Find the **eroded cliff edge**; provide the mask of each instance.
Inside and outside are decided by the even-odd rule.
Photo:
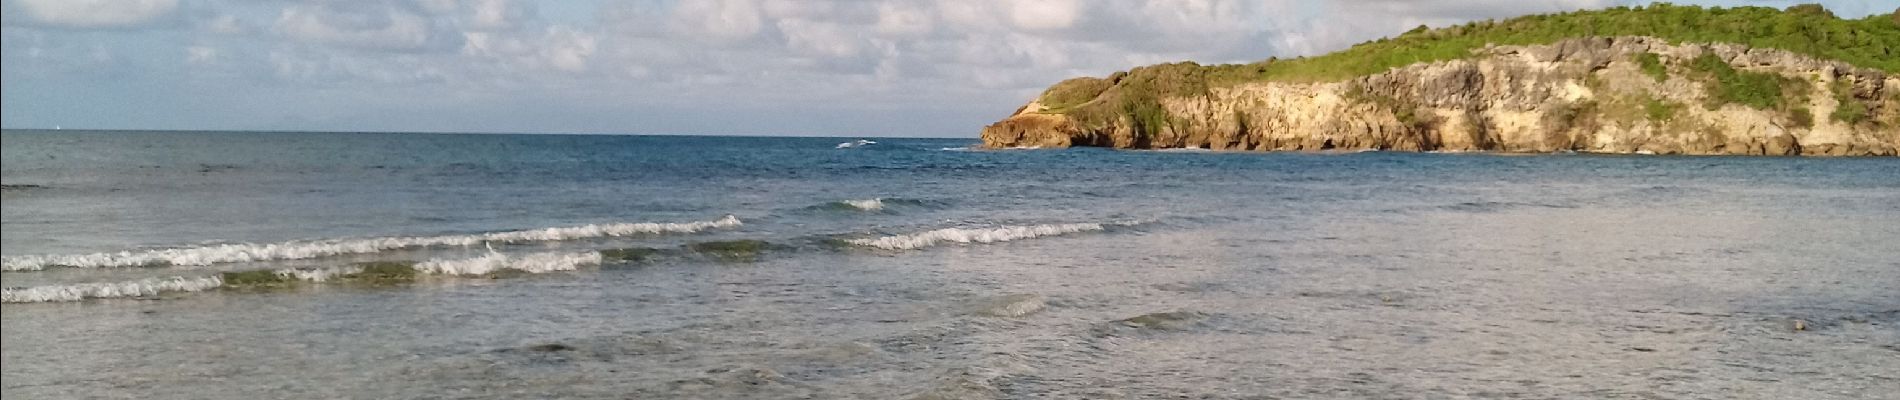
[[[1650,37],[1587,37],[1534,46],[1488,46],[1466,59],[1417,64],[1344,81],[1314,83],[1256,82],[1210,85],[1198,66],[1186,63],[1145,67],[1105,78],[1080,78],[1062,82],[1009,117],[982,130],[983,145],[993,148],[1095,146],[1121,148],[1203,148],[1221,150],[1350,150],[1646,153],[1676,154],[1894,156],[1900,148],[1900,79],[1879,70],[1777,50],[1719,43],[1677,43]],[[1182,88],[1146,101],[1128,101],[1132,96],[1151,96],[1156,85]]]

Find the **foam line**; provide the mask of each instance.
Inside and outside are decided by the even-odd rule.
[[[1022,226],[1007,226],[991,228],[948,228],[910,234],[849,240],[850,244],[891,250],[912,250],[930,247],[945,243],[993,243],[1094,231],[1106,230],[1105,224],[1093,223],[1076,223],[1074,224],[1053,224]]]
[[[437,246],[469,246],[490,242],[539,242],[639,235],[646,234],[695,233],[709,229],[738,227],[743,224],[737,217],[729,215],[718,220],[681,223],[622,223],[550,228],[465,235],[316,240],[260,244],[246,243],[167,249],[142,250],[76,255],[38,255],[5,257],[0,264],[0,271],[33,271],[51,267],[97,268],[153,266],[198,266],[227,263],[306,259],[353,254],[366,254],[392,250]]]

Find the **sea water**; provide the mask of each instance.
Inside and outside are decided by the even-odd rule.
[[[305,133],[5,131],[0,253],[4,258],[3,391],[6,398],[1280,398],[1885,398],[1900,387],[1900,170],[1895,159],[1368,153],[1263,153],[973,149],[972,139],[887,139],[839,149],[860,138],[792,138]],[[380,262],[406,266],[417,277],[383,285],[348,281]],[[267,288],[233,282],[248,271],[278,278]]]

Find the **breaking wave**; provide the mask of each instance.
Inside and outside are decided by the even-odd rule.
[[[888,211],[892,208],[919,207],[932,207],[937,204],[927,200],[881,197],[868,199],[835,201],[809,207],[810,210],[831,211],[874,212]]]
[[[559,271],[572,271],[584,266],[596,266],[602,263],[603,258],[600,252],[586,252],[582,253],[536,253],[520,256],[511,256],[500,253],[491,253],[482,257],[449,260],[433,259],[419,263],[414,266],[417,272],[432,274],[469,276],[470,275],[484,275],[504,270],[514,270],[535,274]]]
[[[306,259],[351,254],[365,254],[400,249],[439,246],[468,246],[489,242],[521,242],[556,241],[649,234],[694,233],[709,229],[738,227],[743,224],[737,217],[729,215],[717,220],[682,223],[626,223],[564,227],[465,235],[414,237],[394,237],[283,242],[264,244],[244,243],[169,249],[127,251],[78,255],[42,255],[5,257],[0,264],[0,271],[32,271],[56,266],[82,268],[159,266],[175,265],[196,266],[224,263]]]
[[[70,302],[93,299],[131,298],[148,297],[166,293],[198,292],[248,284],[235,279],[229,284],[224,278],[236,272],[202,277],[185,277],[153,278],[133,281],[39,286],[0,289],[0,303]],[[462,259],[433,259],[412,266],[417,273],[457,276],[478,276],[506,270],[520,271],[532,274],[574,270],[580,267],[600,265],[603,256],[597,252],[581,253],[538,253],[516,256],[494,253],[481,257]],[[365,268],[359,265],[323,268],[291,268],[268,271],[283,281],[290,281],[318,283],[336,280],[346,280],[357,274],[365,272]]]
[[[994,243],[1049,236],[1054,236],[1086,232],[1106,230],[1109,226],[1131,225],[1134,223],[1074,223],[1072,224],[1053,224],[1022,226],[1006,226],[990,228],[948,228],[910,234],[848,240],[850,244],[890,250],[913,250],[931,247],[945,243]]]
[[[839,202],[847,206],[861,210],[870,211],[875,211],[884,209],[885,205],[882,198],[872,198],[874,199],[860,200],[846,200]]]
[[[186,277],[154,278],[134,281],[105,283],[91,283],[64,285],[56,285],[0,289],[0,303],[70,302],[87,299],[147,297],[169,292],[195,292],[213,289],[223,286],[222,278],[215,276],[209,277]]]

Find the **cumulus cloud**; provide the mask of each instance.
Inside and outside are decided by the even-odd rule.
[[[179,6],[178,0],[15,0],[9,5],[21,8],[38,23],[50,26],[77,28],[124,28],[149,24],[175,14]]]
[[[432,22],[422,16],[394,7],[335,7],[323,5],[296,5],[284,9],[273,26],[274,31],[293,40],[330,45],[366,49],[399,50],[421,50],[429,47],[436,38]]]
[[[762,32],[767,25],[760,10],[761,1],[735,0],[686,0],[677,5],[671,21],[673,27],[682,35],[682,39],[710,39],[717,42],[739,42],[754,38]]]
[[[1018,1],[1010,3],[1009,12],[1010,21],[1017,27],[1028,30],[1048,30],[1068,28],[1074,24],[1081,10],[1078,0],[1040,0],[1036,1]]]
[[[209,46],[191,46],[186,48],[186,62],[190,64],[201,64],[214,62],[218,54],[217,49]]]

